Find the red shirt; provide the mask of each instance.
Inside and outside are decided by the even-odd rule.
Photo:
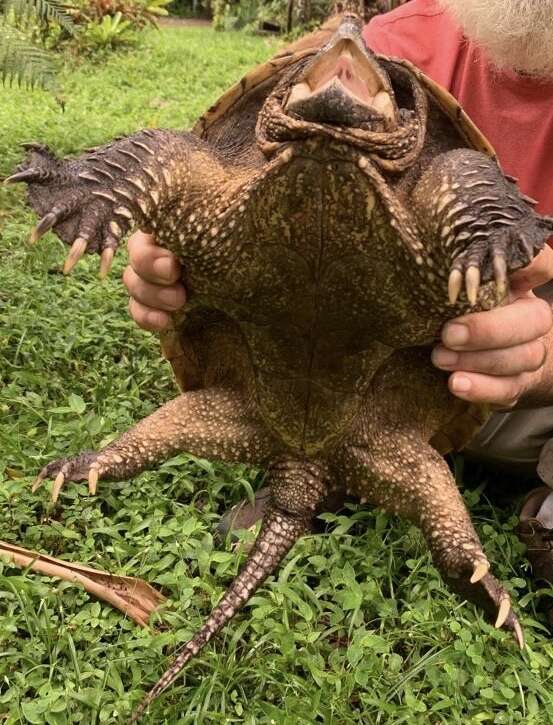
[[[363,31],[364,42],[376,53],[408,59],[454,95],[494,147],[504,171],[518,178],[518,184],[522,191],[540,202],[538,208],[541,213],[553,215],[553,81],[543,82],[508,71],[498,71],[492,67],[483,50],[465,38],[462,31],[449,14],[439,6],[437,0],[412,0],[389,13],[374,17]]]

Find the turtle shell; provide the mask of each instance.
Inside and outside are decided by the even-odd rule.
[[[237,161],[242,153],[251,159],[252,153],[259,153],[261,163],[264,157],[258,149],[252,149],[251,140],[259,112],[267,96],[288,68],[297,61],[317,53],[336,31],[341,21],[341,16],[335,16],[328,20],[316,31],[301,38],[281,51],[268,61],[256,67],[230,88],[199,118],[192,130],[196,135],[221,147]],[[173,327],[160,334],[162,353],[171,365],[179,390],[184,391],[205,387],[201,362],[194,351],[204,344],[205,320],[185,313],[173,315]],[[452,95],[410,62],[402,59],[376,55],[382,62],[397,64],[414,74],[428,94],[429,100],[450,120],[468,146],[498,161],[492,146]],[[488,406],[474,405],[455,399],[451,407],[451,418],[432,438],[431,443],[441,455],[464,448],[489,416]],[[241,131],[237,140],[237,127]],[[232,122],[238,116],[239,122]]]

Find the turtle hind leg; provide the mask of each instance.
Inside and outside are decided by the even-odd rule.
[[[414,433],[395,429],[379,431],[370,441],[355,441],[343,448],[339,458],[342,475],[348,479],[348,489],[353,493],[390,513],[407,518],[419,526],[427,542],[435,564],[445,581],[466,599],[483,608],[495,625],[512,631],[519,645],[523,646],[522,630],[513,610],[508,592],[489,572],[490,567],[457,486],[444,460],[426,443]]]
[[[280,562],[299,538],[310,530],[312,519],[320,508],[328,489],[327,473],[315,463],[283,459],[268,467],[268,482],[271,489],[271,504],[262,524],[259,534],[242,570],[233,581],[202,627],[185,646],[167,671],[144,699],[132,716],[131,723],[137,722],[151,702],[174,681],[184,666],[195,656],[250,598],[269,575],[273,573]]]
[[[95,493],[98,480],[122,480],[131,478],[182,451],[189,452],[199,457],[219,459],[229,463],[236,462],[259,464],[275,454],[275,442],[263,426],[249,415],[247,406],[242,396],[237,392],[221,388],[210,388],[203,390],[187,392],[170,401],[139,422],[113,442],[98,452],[84,452],[72,458],[64,458],[51,462],[42,469],[33,486],[33,491],[47,478],[55,478],[51,499],[56,500],[65,482],[88,480],[90,494]]]

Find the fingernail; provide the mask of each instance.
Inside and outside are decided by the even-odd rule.
[[[464,345],[469,341],[469,331],[466,325],[459,323],[449,323],[444,328],[442,335],[443,342],[448,347],[456,347]]]
[[[452,392],[457,393],[464,393],[468,392],[471,388],[472,384],[470,379],[464,376],[459,376],[455,375],[451,381],[451,384],[450,384]]]
[[[156,276],[161,280],[171,283],[175,281],[175,271],[173,261],[168,257],[160,257],[153,262],[153,270]]]
[[[435,348],[432,352],[432,362],[436,367],[447,368],[453,367],[458,363],[459,357],[458,353],[448,349],[439,347],[441,348]]]

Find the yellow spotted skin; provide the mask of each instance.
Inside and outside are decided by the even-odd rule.
[[[139,708],[135,719],[250,596],[284,557],[329,497],[348,494],[417,523],[443,576],[462,596],[479,604],[522,643],[522,634],[505,589],[495,580],[455,483],[440,454],[464,444],[486,417],[483,409],[460,410],[447,391],[446,376],[432,368],[429,352],[445,321],[471,309],[486,309],[502,302],[508,273],[529,263],[553,232],[553,220],[537,215],[532,205],[502,173],[484,139],[449,96],[407,63],[374,56],[360,47],[360,20],[349,14],[276,57],[236,85],[198,123],[193,133],[148,129],[71,159],[59,160],[46,147],[31,143],[26,160],[8,181],[26,181],[31,205],[41,217],[33,234],[37,238],[50,228],[72,247],[65,267],[72,268],[85,251],[101,253],[104,274],[123,235],[136,226],[154,233],[158,243],[173,251],[182,262],[189,301],[161,342],[183,392],[101,450],[50,463],[37,478],[55,477],[55,496],[68,481],[88,480],[91,493],[101,481],[127,479],[183,450],[203,457],[265,465],[272,498],[256,544],[245,566],[203,626]],[[346,39],[356,44],[391,87],[398,118],[386,132],[367,123],[355,127],[309,121],[285,110],[290,89],[329,47]]]

